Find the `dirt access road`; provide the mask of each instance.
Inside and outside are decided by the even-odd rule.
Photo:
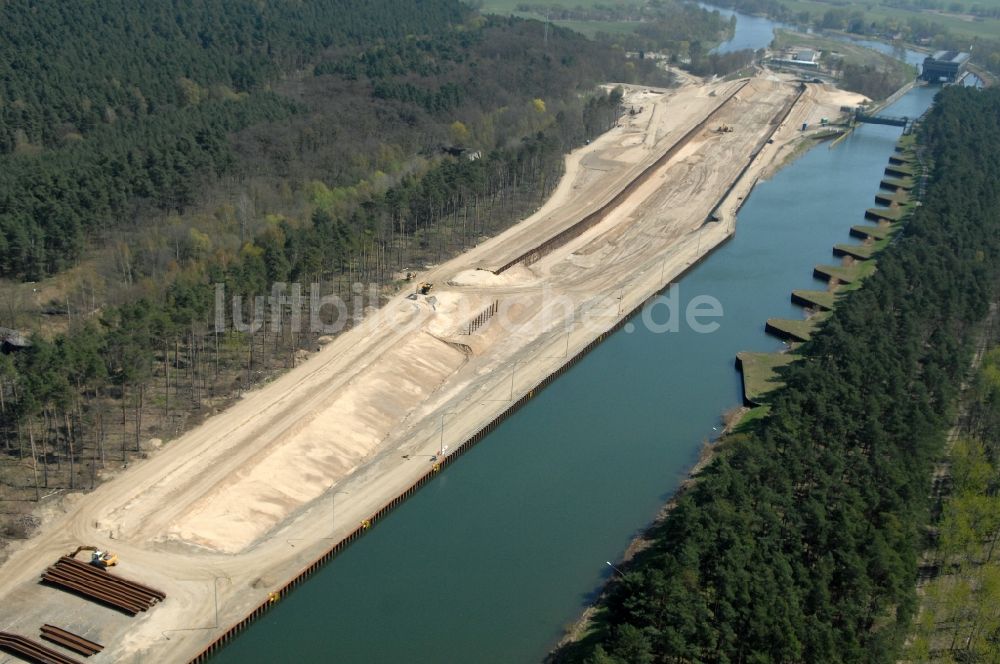
[[[34,638],[43,622],[59,625],[107,646],[90,661],[186,661],[366,518],[427,472],[431,458],[463,441],[615,322],[735,231],[735,211],[758,177],[782,157],[804,120],[813,125],[848,101],[843,93],[811,83],[799,99],[797,85],[769,74],[746,81],[724,81],[672,90],[628,89],[625,104],[644,110],[567,158],[567,173],[541,210],[505,233],[418,277],[436,284],[429,297],[403,292],[306,362],[88,494],[66,496],[53,517],[6,561],[0,575],[0,629]],[[115,573],[165,591],[167,600],[133,619],[37,582],[42,569],[81,543],[117,550],[122,561]],[[492,271],[569,227],[607,202],[707,118],[699,129],[598,224],[529,265],[517,265],[499,275]],[[472,334],[467,334],[469,321],[496,301],[500,311]],[[705,221],[729,187],[717,221]],[[776,124],[798,97],[782,128]],[[750,155],[762,151],[744,173]]]

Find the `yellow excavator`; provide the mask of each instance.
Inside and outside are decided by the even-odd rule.
[[[75,558],[77,554],[83,551],[91,551],[91,556],[90,563],[101,568],[106,568],[114,566],[118,564],[118,553],[102,551],[93,546],[79,546],[76,550],[69,554],[69,558]]]
[[[430,292],[433,287],[433,283],[425,282],[420,284],[418,291],[421,295],[426,295]]]

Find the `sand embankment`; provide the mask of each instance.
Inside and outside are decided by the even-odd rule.
[[[503,234],[418,277],[436,284],[431,296],[410,300],[404,292],[307,361],[89,494],[66,497],[63,510],[7,560],[0,576],[0,630],[33,636],[41,623],[72,624],[107,648],[95,661],[141,657],[164,662],[187,660],[345,534],[427,472],[432,458],[467,438],[616,321],[735,232],[735,210],[782,146],[798,138],[797,126],[836,114],[840,99],[824,86],[810,85],[780,128],[774,124],[798,93],[797,85],[773,76],[755,78],[715,112],[710,121],[596,225],[527,266],[519,265],[497,276],[490,272],[567,228],[613,198],[718,106],[718,99],[743,84],[739,80],[669,91],[629,90],[626,106],[644,107],[641,114],[624,117],[620,126],[567,157],[567,173],[548,202],[535,214]],[[167,601],[132,619],[36,582],[43,568],[82,542],[113,549],[122,557],[118,573],[166,591]],[[495,301],[499,311],[470,336],[469,322]],[[739,174],[743,174],[719,208],[721,221],[704,223]],[[764,147],[746,172],[747,159],[763,142]]]

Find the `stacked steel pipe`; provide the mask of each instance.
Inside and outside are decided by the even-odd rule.
[[[90,564],[79,561],[64,555],[41,575],[43,581],[83,595],[134,616],[141,611],[146,611],[158,602],[165,599],[165,594],[147,586],[115,576]]]
[[[0,632],[0,649],[9,652],[27,660],[41,664],[80,664],[79,660],[71,658],[23,636],[8,633]]]
[[[41,638],[52,642],[88,657],[102,651],[104,646],[73,633],[58,627],[48,624],[41,626]]]

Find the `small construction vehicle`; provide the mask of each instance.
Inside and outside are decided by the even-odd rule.
[[[118,557],[117,553],[102,551],[93,546],[80,546],[69,555],[70,558],[75,558],[77,554],[83,551],[91,551],[91,556],[90,563],[95,566],[104,569],[114,566],[118,564]]]
[[[422,295],[426,295],[433,289],[433,283],[425,282],[420,284],[418,289],[418,293]]]

